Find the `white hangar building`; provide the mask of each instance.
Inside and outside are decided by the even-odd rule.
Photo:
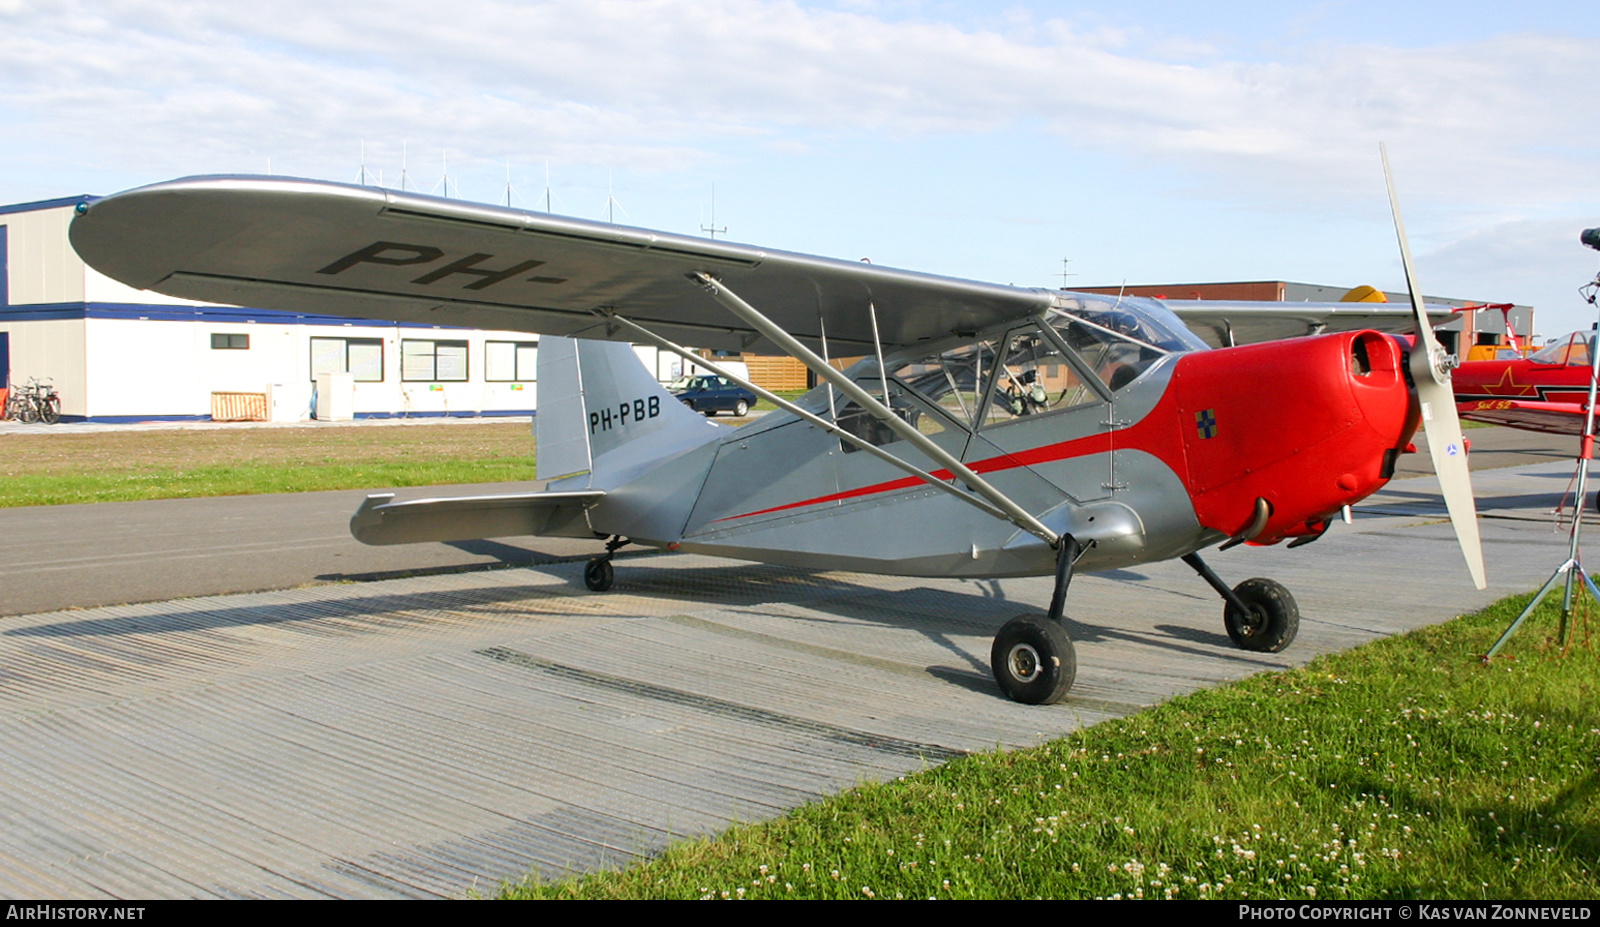
[[[253,419],[296,421],[312,418],[317,374],[348,374],[335,380],[334,391],[349,390],[332,406],[356,417],[526,416],[535,410],[537,335],[365,321],[319,315],[200,304],[129,288],[89,268],[69,245],[68,228],[78,206],[96,199],[88,195],[0,207],[0,386],[20,386],[33,377],[51,380],[61,396],[63,420],[100,422]],[[651,350],[646,365],[656,367],[663,361]]]

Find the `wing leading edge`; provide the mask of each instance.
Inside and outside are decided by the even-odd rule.
[[[1587,411],[1582,403],[1503,398],[1457,401],[1458,414],[1462,419],[1552,434],[1582,436],[1585,427]]]
[[[1162,304],[1176,315],[1193,331],[1212,346],[1217,347],[1299,337],[1320,333],[1369,329],[1392,333],[1412,332],[1415,325],[1413,312],[1409,304],[1386,304],[1354,302],[1252,302],[1222,300],[1161,300]],[[1428,316],[1434,327],[1449,321],[1455,316],[1450,306],[1427,306]]]
[[[819,345],[824,332],[833,355],[868,353],[874,343],[869,305],[874,306],[885,351],[974,330],[1040,311],[1052,301],[1050,291],[989,284],[678,235],[360,186],[270,177],[226,176],[180,179],[112,195],[89,205],[73,222],[70,240],[93,268],[131,286],[193,300],[352,317],[626,340],[628,334],[596,317],[595,310],[613,309],[674,339],[704,347],[773,353],[772,345],[700,290],[689,275],[703,272],[719,279],[807,345]]]

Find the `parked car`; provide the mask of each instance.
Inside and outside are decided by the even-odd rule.
[[[672,394],[692,410],[710,416],[720,411],[732,412],[736,417],[745,416],[757,398],[754,393],[722,377],[713,375],[697,375],[677,379],[667,387]]]

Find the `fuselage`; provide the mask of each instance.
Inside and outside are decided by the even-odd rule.
[[[1462,364],[1453,373],[1454,389],[1458,402],[1491,401],[1497,399],[1515,399],[1548,402],[1583,402],[1587,400],[1591,370],[1589,347],[1591,333],[1577,332],[1557,339],[1543,349],[1525,358],[1477,361]]]
[[[1089,544],[1081,568],[1094,571],[1177,557],[1227,537],[1248,535],[1255,544],[1319,535],[1335,512],[1381,487],[1417,425],[1415,406],[1401,372],[1401,347],[1375,332],[1355,332],[1209,351],[1154,302],[1067,296],[1043,315],[885,357],[886,377],[872,358],[846,371],[861,387],[1051,528]],[[1038,537],[946,494],[788,412],[776,412],[664,462],[608,494],[590,516],[595,528],[667,547],[770,562],[897,574],[985,577],[1049,573],[1055,552]],[[861,408],[820,386],[798,404],[943,479],[951,476]]]

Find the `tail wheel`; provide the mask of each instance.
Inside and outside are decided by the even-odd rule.
[[[1002,627],[995,637],[991,652],[991,667],[997,682],[1004,693],[1014,701],[1036,705],[1053,704],[1062,700],[1072,686],[1076,672],[1075,650],[1065,630],[1059,623],[1034,616],[1025,615],[1014,619]]]
[[[1282,651],[1292,643],[1298,631],[1299,615],[1297,603],[1286,587],[1270,579],[1252,578],[1241,583],[1233,590],[1248,607],[1248,614],[1242,614],[1232,605],[1226,606],[1224,618],[1227,633],[1236,646],[1251,651],[1273,653]]]

